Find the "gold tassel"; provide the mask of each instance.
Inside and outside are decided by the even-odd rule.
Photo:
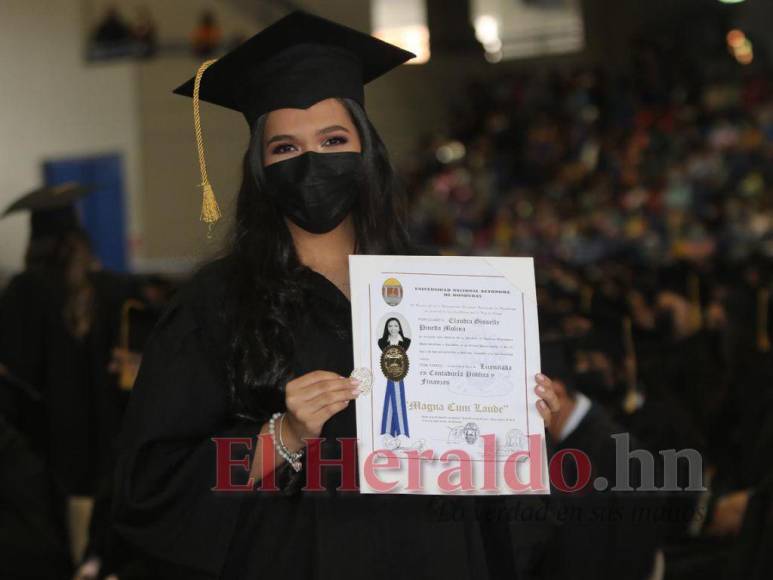
[[[762,288],[758,291],[757,300],[757,343],[758,349],[762,352],[769,352],[771,347],[770,338],[768,334],[768,318],[769,290],[766,288]]]
[[[221,212],[213,189],[208,178],[205,157],[200,115],[199,95],[200,91],[200,85],[203,74],[208,67],[216,61],[216,59],[206,61],[200,65],[195,77],[193,95],[193,108],[195,133],[200,170],[202,179],[200,184],[203,190],[202,206],[200,219],[211,226],[221,218]]]
[[[200,219],[206,223],[212,224],[218,221],[222,215],[218,205],[212,186],[208,182],[202,184],[203,190],[203,199]]]

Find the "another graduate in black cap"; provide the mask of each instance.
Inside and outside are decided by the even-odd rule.
[[[115,497],[115,519],[118,532],[156,562],[153,568],[165,577],[206,578],[477,578],[489,578],[477,522],[465,499],[370,495],[334,490],[341,480],[338,467],[324,470],[325,492],[304,492],[303,438],[323,436],[323,457],[340,458],[339,437],[356,437],[354,401],[358,384],[347,377],[353,368],[347,256],[354,253],[408,254],[417,251],[408,240],[399,211],[400,194],[384,146],[364,112],[363,85],[412,58],[412,54],[361,33],[314,16],[294,12],[217,61],[203,65],[195,77],[175,91],[193,97],[204,192],[203,220],[213,224],[220,214],[206,171],[198,112],[199,99],[237,110],[246,117],[252,133],[236,208],[235,229],[228,256],[205,267],[172,301],[147,345],[125,421]],[[281,492],[215,493],[216,447],[211,438],[268,434],[271,417],[286,449],[275,454]],[[251,475],[257,480],[273,475],[261,472],[261,451],[253,445]],[[245,484],[249,473],[236,467],[232,482]],[[556,403],[548,381],[544,400]],[[284,460],[291,455],[301,472]]]
[[[89,238],[81,226],[74,203],[91,191],[76,183],[68,183],[57,186],[40,188],[23,196],[6,209],[4,216],[23,211],[30,212],[30,239],[25,258],[25,270],[11,280],[0,297],[0,361],[16,376],[38,390],[45,402],[43,414],[38,411],[20,420],[34,449],[51,462],[52,472],[66,495],[88,495],[93,492],[100,463],[111,451],[101,436],[101,416],[107,403],[102,399],[118,310],[115,304],[122,290],[122,282],[107,273],[97,272]]]
[[[24,492],[13,498],[3,497],[31,517],[48,522],[66,538],[64,517],[67,496],[88,496],[94,493],[99,478],[107,475],[117,421],[107,368],[118,313],[116,304],[123,282],[107,273],[94,271],[94,261],[88,237],[81,227],[75,205],[90,190],[75,183],[37,189],[23,196],[6,209],[3,216],[19,212],[30,212],[30,239],[26,253],[24,271],[12,278],[0,296],[0,364],[6,369],[6,380],[0,382],[0,413],[17,433],[19,442],[12,449],[27,448],[34,459],[4,454],[0,471],[17,483],[4,489]],[[33,558],[36,551],[42,555],[44,550],[30,540],[25,550],[16,549],[14,577],[22,577],[46,560]],[[37,482],[18,480],[34,464]],[[18,546],[25,544],[25,533],[12,533]],[[69,560],[66,548],[56,556]],[[25,563],[21,554],[33,557]],[[7,388],[12,383],[25,388]]]

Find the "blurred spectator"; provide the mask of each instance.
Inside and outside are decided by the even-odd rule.
[[[142,6],[138,8],[136,23],[133,28],[133,36],[135,40],[141,47],[143,57],[150,57],[155,55],[158,48],[158,42],[156,26],[150,10],[147,6]]]
[[[720,579],[731,554],[736,577],[761,577],[772,547],[768,516],[753,512],[749,506],[770,504],[770,470],[761,458],[769,455],[773,439],[773,413],[768,412],[773,394],[772,305],[773,221],[773,86],[764,61],[745,68],[737,65],[723,45],[650,40],[637,46],[631,69],[615,74],[594,69],[524,72],[471,83],[466,98],[453,109],[447,134],[426,137],[408,174],[412,229],[419,242],[433,244],[448,253],[535,257],[542,339],[571,341],[575,359],[574,388],[655,456],[665,449],[697,449],[703,457],[706,493],[662,492],[660,547],[665,555],[666,578]],[[682,462],[673,475],[682,490],[692,475]],[[566,390],[566,412],[574,412],[580,397]],[[658,488],[664,484],[665,473],[655,473]],[[584,539],[581,529],[579,539],[569,542],[574,550]],[[563,532],[567,538],[579,531],[568,527]],[[551,429],[560,429],[561,417]]]
[[[129,42],[133,37],[131,28],[120,13],[116,6],[112,5],[108,7],[103,19],[97,26],[93,34],[92,39],[94,43],[106,47],[114,46]]]
[[[149,9],[144,6],[139,7],[137,21],[132,25],[126,21],[115,6],[109,7],[103,20],[97,27],[92,36],[89,44],[88,57],[95,60],[102,60],[131,57],[138,58],[146,58],[155,55],[158,48],[157,31]]]
[[[216,20],[215,14],[211,11],[204,11],[201,15],[198,24],[191,37],[192,48],[195,55],[200,58],[205,58],[211,56],[214,52],[220,48],[222,37],[222,31]]]

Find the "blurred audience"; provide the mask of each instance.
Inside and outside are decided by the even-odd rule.
[[[103,18],[96,27],[91,40],[96,44],[107,47],[118,45],[129,42],[133,37],[131,27],[118,10],[117,6],[112,5],[108,7]]]
[[[104,17],[96,26],[91,36],[88,51],[88,58],[96,60],[107,60],[117,58],[148,58],[154,56],[158,49],[157,29],[150,10],[147,6],[138,6],[136,22],[132,24],[124,18],[116,5],[110,5],[107,10]]]
[[[770,309],[771,261],[773,254],[773,88],[764,65],[743,69],[722,51],[693,51],[698,60],[674,57],[679,43],[668,52],[653,42],[641,45],[630,70],[621,75],[592,69],[521,73],[470,85],[465,98],[455,104],[448,134],[428,137],[407,174],[413,235],[452,254],[534,256],[538,278],[541,336],[567,341],[574,374],[565,393],[570,415],[580,408],[585,422],[627,432],[657,459],[661,450],[692,448],[702,453],[707,492],[659,492],[659,541],[667,578],[736,578],[741,569],[758,571],[773,546],[764,515],[751,512],[750,504],[768,505],[772,472],[764,458],[772,452],[773,416],[767,411],[773,388]],[[690,484],[689,464],[679,461],[675,476],[680,489]],[[570,444],[598,456],[600,437]],[[660,488],[669,476],[655,473]],[[563,436],[551,433],[560,450]],[[562,526],[558,537],[574,533]],[[600,572],[595,577],[621,577]]]
[[[157,28],[150,9],[146,6],[140,6],[137,11],[137,19],[133,29],[134,40],[139,44],[142,49],[142,57],[151,57],[155,55],[158,49],[158,43]]]
[[[192,49],[195,55],[200,58],[207,58],[213,55],[217,50],[221,48],[222,36],[222,31],[212,11],[204,11],[201,15],[197,26],[191,36],[191,43]]]

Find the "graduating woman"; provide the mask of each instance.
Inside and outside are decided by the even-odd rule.
[[[120,304],[129,288],[124,277],[96,268],[90,241],[82,226],[75,204],[91,190],[74,182],[38,188],[20,197],[5,210],[3,216],[29,212],[30,234],[23,271],[14,276],[0,295],[0,474],[0,506],[0,559],[5,577],[66,577],[70,562],[67,514],[69,499],[93,495],[102,481],[109,481],[114,439],[117,433],[117,393],[107,371],[110,350],[114,342]]]
[[[252,134],[244,160],[244,177],[237,201],[235,231],[227,256],[203,268],[166,310],[147,346],[125,422],[118,472],[115,515],[117,531],[157,564],[165,577],[206,578],[486,578],[488,574],[479,528],[466,498],[365,495],[337,490],[342,478],[339,466],[323,470],[324,492],[304,491],[304,438],[323,437],[322,457],[341,458],[339,439],[356,437],[354,400],[358,393],[357,381],[347,378],[353,367],[347,259],[351,253],[413,254],[400,217],[398,191],[385,148],[363,111],[363,85],[411,58],[412,54],[355,31],[304,13],[293,13],[210,65],[206,63],[177,93],[214,103],[243,112]],[[232,468],[232,485],[274,476],[281,492],[228,493],[211,491],[216,482],[216,437],[254,437],[272,434],[277,472],[263,473],[263,446],[252,445],[247,456],[252,469]],[[219,213],[204,172],[204,220],[215,220]],[[550,406],[556,402],[547,379],[540,394]],[[540,402],[541,411],[549,418],[548,404]]]

